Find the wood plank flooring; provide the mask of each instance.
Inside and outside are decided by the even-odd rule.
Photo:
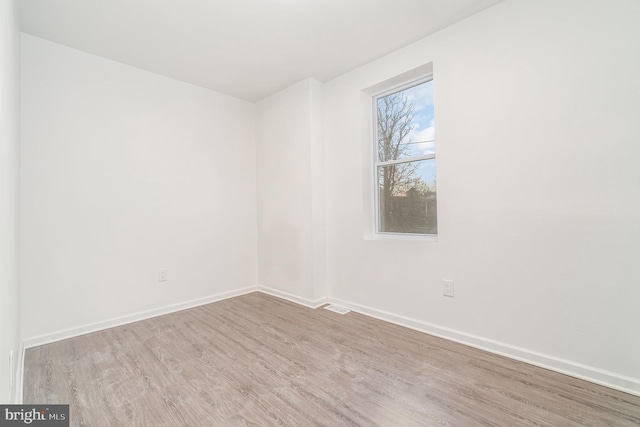
[[[312,310],[259,292],[27,350],[25,358],[24,403],[69,403],[72,426],[464,426],[640,426],[640,398],[354,313],[342,315],[323,309]]]

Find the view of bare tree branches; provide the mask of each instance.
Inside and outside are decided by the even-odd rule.
[[[429,195],[435,193],[417,171],[420,165],[420,161],[409,161],[380,166],[378,170],[379,195],[381,228],[387,231],[399,231],[399,229],[408,227],[407,222],[414,223],[410,225],[412,232],[427,232],[424,227],[435,230],[435,217],[433,227],[424,223],[429,215],[426,214],[426,200]],[[379,162],[386,162],[411,157],[412,131],[415,125],[416,105],[409,99],[404,91],[400,91],[377,99],[377,120],[378,154]],[[425,208],[418,208],[422,203]],[[411,202],[407,197],[412,198]]]

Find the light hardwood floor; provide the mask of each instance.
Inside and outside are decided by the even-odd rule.
[[[25,360],[24,403],[70,403],[72,426],[320,426],[551,426],[640,426],[640,398],[354,313],[341,315],[322,309],[312,310],[259,292],[27,350]]]

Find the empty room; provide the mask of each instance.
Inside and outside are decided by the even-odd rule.
[[[0,425],[61,426],[640,426],[640,0],[0,0]]]

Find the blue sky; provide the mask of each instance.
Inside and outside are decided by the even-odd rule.
[[[414,118],[412,122],[412,130],[409,136],[409,140],[411,148],[409,155],[422,155],[435,153],[435,138],[434,115],[433,88],[433,80],[410,88],[403,91],[409,101],[415,105]],[[436,170],[435,159],[419,162],[421,163],[416,173],[421,176],[424,182],[431,186],[435,183]]]
[[[411,130],[405,141],[406,146],[409,148],[399,159],[416,156],[426,155],[435,153],[435,138],[434,115],[433,88],[433,81],[428,81],[398,92],[407,98],[408,102],[412,103],[414,107],[413,116],[411,123]],[[418,167],[415,173],[424,182],[432,188],[435,184],[436,170],[435,159],[422,160],[417,163]]]
[[[434,153],[435,149],[434,107],[433,98],[433,80],[425,83],[412,87],[403,91],[408,100],[414,104],[415,108],[414,114],[415,116],[412,122],[413,128],[409,136],[409,140],[412,144],[411,155],[420,155]]]

